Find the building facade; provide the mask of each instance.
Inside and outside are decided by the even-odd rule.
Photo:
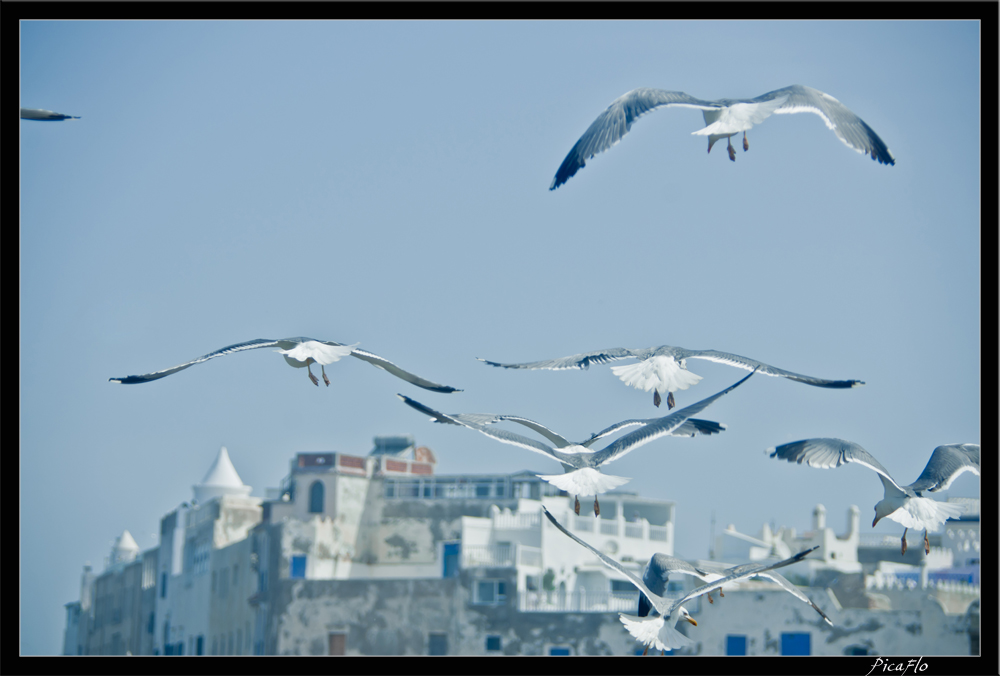
[[[541,515],[541,505],[578,536],[640,575],[653,553],[674,554],[675,503],[618,491],[602,495],[600,516],[573,513],[573,498],[528,472],[505,475],[437,475],[434,453],[405,437],[376,437],[373,450],[365,456],[334,452],[296,454],[285,479],[263,499],[250,496],[224,448],[188,502],[162,517],[159,546],[141,554],[124,532],[105,571],[97,576],[85,568],[79,601],[67,604],[65,654],[250,655],[618,655],[642,653],[642,649],[622,627],[618,613],[636,613],[639,592],[624,576],[605,567],[594,554],[570,541]],[[699,621],[698,627],[678,627],[696,642],[687,654],[965,654],[978,645],[978,584],[962,586],[937,570],[963,552],[962,564],[978,567],[978,516],[953,523],[923,562],[925,574],[912,582],[893,562],[865,563],[881,550],[860,535],[857,508],[851,508],[849,533],[837,537],[825,524],[825,510],[818,505],[810,532],[764,527],[756,538],[727,529],[716,544],[719,560],[737,562],[790,555],[819,543],[816,558],[783,570],[793,582],[813,585],[803,590],[836,624],[831,629],[808,607],[769,583],[745,580],[709,605],[701,596],[686,606]],[[693,587],[694,579],[683,575],[666,590],[677,597]]]

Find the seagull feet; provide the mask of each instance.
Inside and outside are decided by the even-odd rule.
[[[748,141],[746,137],[746,133],[744,131],[743,140],[743,148],[744,152],[748,151],[749,147],[749,145]]]
[[[653,402],[656,407],[659,407],[662,400],[658,391],[654,390]]]
[[[901,545],[901,552],[904,556],[908,548],[907,543],[905,536],[905,533],[903,534]]]
[[[731,142],[728,146],[728,151],[729,157],[731,161],[735,162],[736,156],[735,151],[731,144]]]
[[[708,601],[710,604],[714,604],[714,601],[710,592],[707,595]]]
[[[580,511],[580,505],[578,497],[575,498],[575,503],[574,510],[577,515],[579,515]]]
[[[647,656],[648,650],[649,650],[649,646],[647,645],[644,650],[642,654],[643,657]]]
[[[318,387],[319,382],[315,375],[310,372],[312,371],[309,371],[308,375],[313,384],[317,386]]]
[[[675,407],[675,402],[673,394],[673,392],[669,392],[667,401],[668,409],[669,410]]]
[[[723,593],[720,588],[719,592],[719,596],[721,597],[724,597],[724,593]]]
[[[929,541],[926,530],[924,536],[925,554],[929,555]]]
[[[595,495],[594,510],[595,516],[599,516],[600,514],[600,510],[598,500],[596,496]]]
[[[325,382],[326,386],[330,386],[330,381],[326,374],[325,373],[325,369],[322,374],[324,382]]]

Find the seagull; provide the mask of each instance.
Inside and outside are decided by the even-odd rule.
[[[962,504],[945,503],[923,496],[924,492],[934,492],[948,488],[957,476],[968,470],[980,476],[980,444],[950,444],[938,446],[933,452],[926,466],[916,481],[906,486],[899,485],[879,461],[856,443],[834,438],[815,438],[788,443],[767,449],[771,457],[825,469],[837,467],[847,463],[859,463],[877,472],[884,488],[884,497],[875,506],[875,517],[872,528],[883,518],[887,517],[905,526],[901,546],[902,555],[907,551],[906,533],[909,528],[924,528],[925,554],[929,554],[928,530],[935,531],[948,519],[960,516],[966,510]]]
[[[256,339],[228,346],[202,356],[189,362],[167,369],[142,375],[138,375],[116,378],[109,378],[110,382],[125,384],[139,384],[159,379],[185,369],[193,365],[218,357],[247,350],[271,347],[276,347],[290,366],[297,368],[307,368],[308,375],[313,384],[318,386],[318,379],[312,374],[310,366],[314,363],[320,364],[324,382],[329,387],[330,381],[325,373],[325,365],[338,361],[343,357],[349,355],[368,362],[416,386],[436,392],[449,393],[462,390],[428,381],[404,370],[389,361],[370,352],[356,348],[357,344],[345,345],[331,341],[321,341],[304,337],[278,339]]]
[[[702,110],[706,126],[691,134],[708,136],[708,152],[721,137],[727,139],[729,157],[734,162],[736,157],[730,137],[743,131],[743,150],[750,149],[745,132],[774,114],[816,113],[844,144],[862,154],[867,154],[882,164],[895,165],[894,156],[878,135],[859,117],[833,97],[816,89],[794,84],[750,99],[723,99],[712,101],[698,99],[682,92],[648,88],[635,89],[616,99],[590,126],[572,148],[555,174],[549,189],[555,190],[584,167],[587,160],[617,144],[630,129],[633,122],[646,113],[658,108],[675,106]]]
[[[696,622],[682,604],[697,597],[715,590],[731,582],[763,574],[774,569],[790,565],[802,560],[818,546],[803,551],[790,558],[772,564],[748,563],[729,568],[721,575],[710,583],[697,588],[677,600],[673,601],[653,591],[636,575],[627,569],[620,563],[572,534],[558,522],[546,508],[542,506],[545,515],[560,531],[595,554],[605,566],[622,574],[638,588],[658,616],[652,617],[620,614],[621,621],[630,634],[645,645],[647,650],[652,647],[661,651],[689,646],[693,641],[675,629],[676,623],[683,619],[696,626]]]
[[[612,372],[626,384],[644,391],[653,390],[653,404],[659,408],[662,392],[668,392],[667,404],[669,410],[675,406],[674,391],[684,390],[700,381],[702,377],[687,371],[686,359],[702,359],[725,364],[775,377],[779,376],[818,387],[835,388],[847,388],[863,386],[865,382],[856,380],[826,380],[787,371],[742,356],[714,350],[691,350],[684,348],[664,345],[642,349],[614,348],[578,354],[560,358],[526,363],[508,364],[479,359],[489,365],[511,369],[538,369],[551,370],[588,369],[591,364],[599,364],[631,358],[639,359],[638,363],[610,367]]]
[[[576,496],[575,511],[579,515],[579,495],[595,495],[594,510],[596,516],[600,514],[598,495],[628,482],[629,478],[602,474],[600,467],[659,437],[673,434],[695,415],[719,398],[737,387],[751,377],[752,373],[730,387],[708,398],[666,416],[646,421],[624,421],[628,423],[644,423],[637,429],[623,436],[599,451],[593,451],[588,447],[595,441],[623,428],[622,423],[594,435],[584,443],[570,443],[544,426],[527,419],[514,416],[492,416],[488,414],[461,414],[454,416],[438,412],[404,395],[397,395],[404,403],[432,417],[434,421],[464,426],[496,439],[501,442],[521,447],[556,459],[562,464],[564,473],[559,475],[537,475],[542,479],[554,485],[561,490]],[[501,429],[490,428],[486,421],[493,422],[505,419],[518,422],[537,431],[555,444],[555,448],[540,441]],[[695,423],[680,433],[693,436],[699,429]]]
[[[710,583],[724,577],[731,568],[717,562],[705,562],[700,569],[680,559],[661,553],[655,553],[645,568],[642,580],[653,593],[664,596],[670,574],[679,573],[693,576]],[[803,602],[807,603],[819,613],[828,624],[833,625],[832,621],[803,593],[781,575],[773,571],[759,572],[758,577],[766,578],[774,582]],[[651,607],[647,599],[640,594],[638,606],[638,616],[643,617],[648,615]],[[710,591],[707,595],[709,603],[714,603]],[[720,588],[719,595],[724,597]]]
[[[66,115],[47,110],[41,109],[20,108],[20,119],[43,121],[59,121],[69,119],[80,119],[79,116]]]

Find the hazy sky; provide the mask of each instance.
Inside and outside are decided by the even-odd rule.
[[[757,375],[700,414],[729,426],[715,438],[657,440],[609,466],[608,473],[634,478],[622,488],[677,503],[676,555],[707,557],[710,519],[755,535],[765,521],[809,530],[815,503],[826,505],[829,525],[843,533],[850,504],[862,508],[862,533],[900,534],[898,523],[869,524],[883,488],[874,473],[858,465],[825,471],[770,460],[765,448],[808,437],[840,437],[864,445],[903,483],[914,481],[937,444],[980,441],[980,36],[977,22],[242,23],[33,22],[21,24],[21,105],[83,116],[79,121],[20,123],[20,475],[21,651],[61,652],[66,602],[77,600],[83,563],[101,570],[114,538],[127,528],[143,550],[158,544],[159,519],[191,495],[223,444],[254,496],[279,483],[297,452],[368,453],[374,435],[411,434],[438,456],[437,473],[557,472],[558,463],[461,428],[433,424],[394,397],[398,391],[445,412],[525,415],[577,440],[625,418],[662,416],[647,393],[624,386],[605,365],[585,371],[506,371],[475,360],[533,361],[604,348],[668,345],[729,351],[812,376],[867,381],[862,389],[828,390]],[[641,118],[622,142],[552,193],[547,188],[561,161],[583,131],[615,98],[637,86],[679,90],[701,98],[750,97],[793,84],[813,86],[839,99],[878,132],[898,161],[885,167],[845,147],[816,115],[775,115],[749,133],[751,149],[730,163],[723,143],[706,156],[700,111],[667,108]],[[354,343],[428,379],[465,389],[448,395],[421,390],[351,357],[326,368],[333,385],[316,387],[267,349],[223,357],[152,383],[125,387],[107,379],[161,370],[241,340],[300,336]],[[688,367],[705,380],[676,396],[680,407],[708,397],[747,373],[724,365],[694,360]],[[965,473],[946,495],[979,496],[979,479]]]

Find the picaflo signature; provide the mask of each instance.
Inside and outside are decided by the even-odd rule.
[[[888,660],[884,660],[881,658],[877,658],[872,668],[866,676],[870,676],[877,668],[882,667],[881,673],[893,673],[902,676],[910,672],[911,667],[914,674],[920,673],[926,670],[930,666],[926,663],[922,663],[922,656],[916,659],[911,659],[907,662],[895,662]]]

